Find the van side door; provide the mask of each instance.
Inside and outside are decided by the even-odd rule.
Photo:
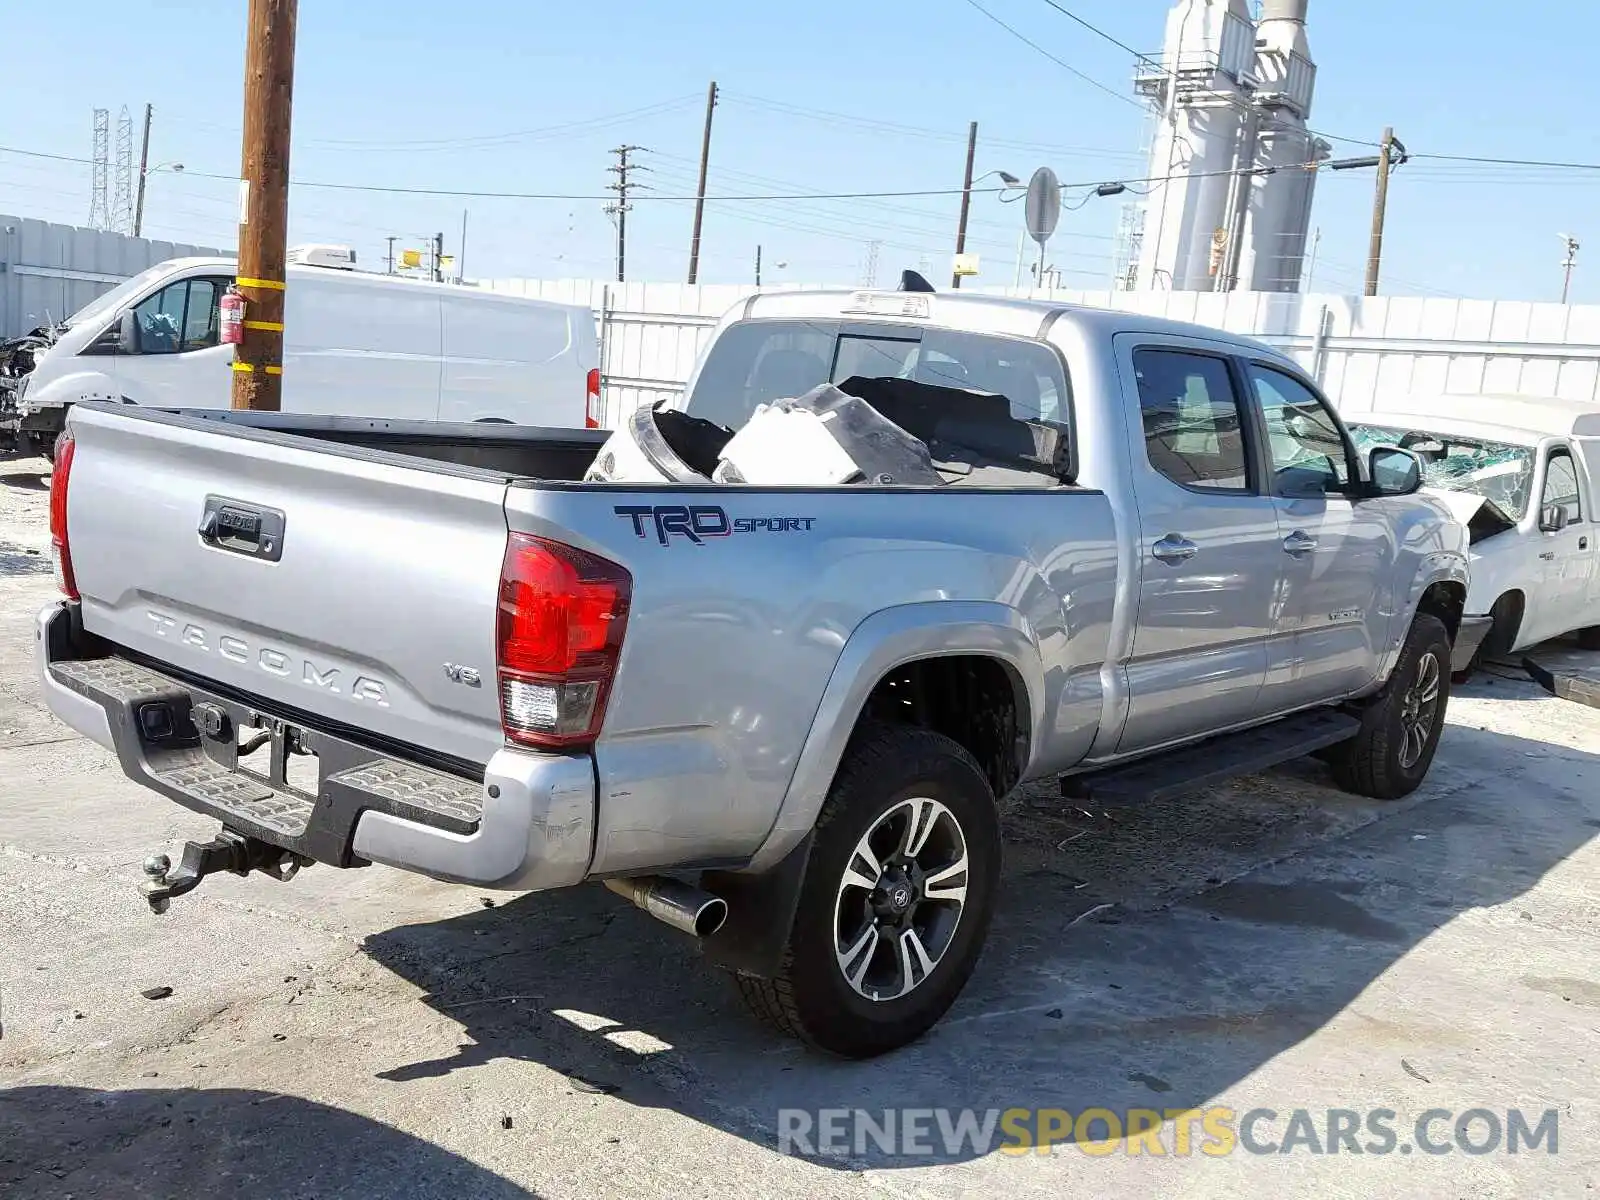
[[[1128,425],[1132,453],[1131,470],[1138,513],[1137,613],[1133,647],[1126,669],[1129,709],[1117,754],[1136,752],[1245,723],[1257,714],[1275,620],[1275,601],[1284,564],[1273,501],[1263,487],[1246,400],[1239,390],[1226,345],[1124,333],[1117,338],[1119,370],[1133,382]]]
[[[1360,499],[1360,473],[1355,448],[1327,402],[1310,384],[1280,363],[1246,360],[1241,363],[1260,428],[1278,524],[1283,588],[1262,703],[1267,710],[1281,712],[1357,693],[1376,678],[1393,607],[1405,599],[1394,594],[1398,547],[1387,501]]]

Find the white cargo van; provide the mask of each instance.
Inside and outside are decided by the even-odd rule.
[[[593,315],[581,307],[401,277],[292,262],[287,271],[282,409],[293,413],[468,422],[485,421],[558,428],[600,426],[598,351]],[[219,343],[218,302],[235,277],[236,261],[226,258],[186,258],[161,263],[124,282],[67,319],[15,395],[21,435],[42,451],[49,448],[63,425],[67,408],[78,400],[109,400],[154,407],[229,407],[234,347]]]

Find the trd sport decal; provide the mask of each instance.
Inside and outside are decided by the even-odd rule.
[[[614,506],[614,514],[631,520],[637,537],[644,538],[652,528],[660,544],[665,546],[673,536],[680,536],[699,546],[707,539],[726,537],[732,534],[810,532],[816,519],[809,517],[784,517],[730,518],[720,506],[663,506]]]

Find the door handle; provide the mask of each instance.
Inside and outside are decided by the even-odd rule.
[[[1170,565],[1175,565],[1194,557],[1199,549],[1195,544],[1182,536],[1175,534],[1169,534],[1153,544],[1152,554],[1159,560]]]
[[[1578,550],[1587,550],[1589,545],[1587,537],[1581,537],[1578,542]]]
[[[1300,530],[1296,530],[1283,540],[1284,551],[1295,556],[1300,556],[1316,551],[1318,544],[1318,539]]]

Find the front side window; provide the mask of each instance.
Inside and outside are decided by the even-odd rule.
[[[1243,416],[1225,360],[1213,356],[1178,350],[1142,348],[1133,352],[1148,461],[1158,472],[1182,486],[1203,491],[1248,491],[1250,486]]]
[[[1564,511],[1568,525],[1582,521],[1581,503],[1575,465],[1569,452],[1565,450],[1556,450],[1551,452],[1547,467],[1541,504],[1541,510],[1552,507],[1559,507]]]
[[[219,339],[217,314],[221,291],[220,281],[213,279],[195,279],[176,282],[147,298],[134,308],[139,354],[169,354],[195,350],[217,345]]]
[[[1319,397],[1302,383],[1286,373],[1252,363],[1246,368],[1264,420],[1276,491],[1284,496],[1313,496],[1346,491],[1352,478],[1349,450],[1334,417]]]

